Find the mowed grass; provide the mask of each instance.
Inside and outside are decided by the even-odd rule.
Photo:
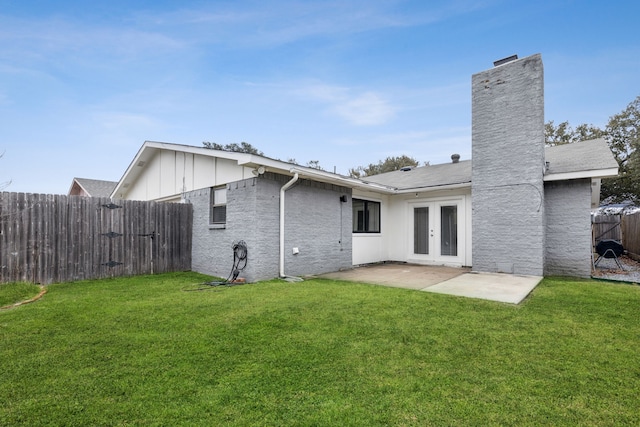
[[[141,426],[215,425],[308,426],[577,425],[640,425],[640,287],[592,281],[547,278],[520,306],[393,288],[326,280],[312,280],[299,283],[273,281],[198,292],[184,292],[207,278],[193,272],[52,285],[42,300],[0,313],[0,425],[56,426],[60,425]]]
[[[35,297],[40,293],[41,289],[38,285],[27,283],[7,283],[5,284],[0,284],[0,307],[6,307]]]

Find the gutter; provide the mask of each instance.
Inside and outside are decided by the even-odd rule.
[[[543,182],[566,180],[586,178],[601,178],[612,177],[617,176],[619,171],[617,167],[613,168],[582,171],[560,173],[548,172],[544,175]]]
[[[360,179],[345,177],[312,168],[305,168],[291,167],[289,173],[315,179],[320,182],[338,185],[343,187],[358,188],[364,190],[381,192],[387,194],[394,194],[398,192],[398,189],[387,185],[364,181]]]
[[[280,190],[280,245],[279,274],[282,279],[286,277],[284,269],[285,251],[285,192],[290,188],[297,182],[299,177],[298,172],[291,169],[294,174],[293,178],[282,186]]]

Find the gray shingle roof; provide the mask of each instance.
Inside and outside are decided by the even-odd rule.
[[[395,171],[361,178],[363,181],[385,185],[401,190],[408,190],[416,188],[434,188],[459,184],[470,184],[472,175],[471,168],[472,160],[467,160],[456,163],[449,163],[419,167],[406,171]],[[585,176],[590,176],[589,171],[600,171],[619,167],[604,139],[596,139],[576,143],[545,148],[545,161],[549,162],[549,168],[546,174],[559,174],[585,172]],[[541,159],[541,170],[543,165]]]
[[[545,148],[545,161],[548,162],[548,169],[547,174],[557,174],[617,168],[618,165],[604,139],[596,139],[569,144]]]
[[[91,179],[79,178],[73,178],[91,197],[109,197],[118,183],[113,181],[108,181]]]
[[[399,189],[434,187],[449,185],[471,183],[471,160],[457,162],[419,167],[406,171],[400,170],[362,178],[363,181],[381,184]]]

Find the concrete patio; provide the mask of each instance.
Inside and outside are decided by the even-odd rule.
[[[320,275],[319,277],[396,287],[445,294],[509,303],[518,304],[527,297],[543,278],[536,276],[522,276],[498,273],[474,273],[468,268],[460,268],[440,266],[428,266],[399,263],[386,263],[359,267],[348,270]]]

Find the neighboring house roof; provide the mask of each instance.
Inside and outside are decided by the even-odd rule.
[[[77,195],[93,197],[109,197],[118,183],[119,182],[100,180],[81,178],[74,178],[68,194],[71,195]]]
[[[617,175],[618,171],[618,165],[609,147],[604,139],[594,139],[570,144],[547,147],[545,150],[545,159],[547,166],[547,170],[545,176],[545,181],[550,181],[583,178],[603,178]]]

